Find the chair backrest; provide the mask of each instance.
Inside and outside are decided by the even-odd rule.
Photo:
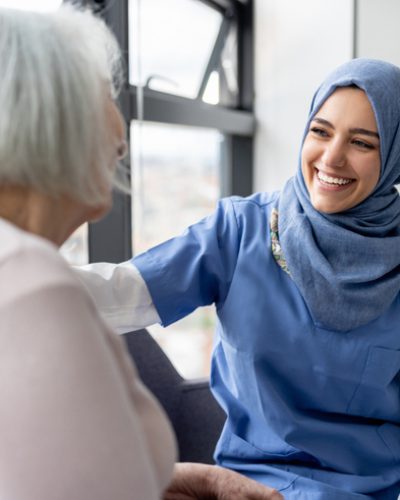
[[[136,365],[142,380],[160,402],[170,419],[176,434],[179,448],[179,461],[214,463],[213,454],[217,440],[221,432],[226,416],[215,400],[209,388],[208,380],[187,380],[182,378],[176,370],[162,349],[145,329],[123,335],[128,349]]]

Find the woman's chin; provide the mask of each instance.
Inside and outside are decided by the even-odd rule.
[[[111,202],[100,206],[92,207],[90,212],[88,213],[87,222],[97,222],[100,220],[109,213],[112,207],[112,203]]]
[[[83,216],[86,222],[97,222],[109,213],[112,207],[113,202],[112,193],[103,201],[95,205],[88,205],[84,206]]]

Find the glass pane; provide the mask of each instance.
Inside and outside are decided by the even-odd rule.
[[[131,127],[132,170],[134,190],[132,203],[133,209],[133,247],[135,253],[141,252],[183,231],[186,227],[213,212],[220,192],[219,174],[221,135],[218,131],[184,126],[132,122]]]
[[[218,104],[229,107],[235,107],[238,102],[239,93],[238,74],[238,55],[237,32],[237,23],[231,23],[230,29],[221,49],[220,59],[217,64],[215,69],[210,73],[202,98],[203,101],[210,104]]]
[[[134,85],[148,86],[153,89],[190,98],[196,98],[222,22],[222,16],[219,12],[197,0],[129,0],[130,64],[130,83]]]
[[[88,238],[88,225],[89,224],[85,223],[76,230],[60,248],[60,251],[64,258],[72,265],[84,265],[89,263]]]
[[[220,65],[219,69],[220,73],[220,92],[221,96],[220,100],[220,104],[227,106],[234,106],[237,104],[239,91],[238,76],[238,46],[237,25],[236,23],[231,26],[222,51]]]
[[[218,131],[171,125],[132,122],[131,128],[132,173],[134,190],[132,203],[133,209],[133,247],[136,254],[169,238],[182,232],[186,227],[213,212],[220,192],[219,174],[221,135]],[[214,307],[200,309],[183,320],[165,329],[154,327],[150,329],[182,375],[189,378],[208,375],[214,320]]]
[[[209,104],[213,104],[214,105],[220,103],[220,79],[218,71],[214,70],[211,73],[206,86],[203,96],[203,101]]]
[[[7,7],[16,9],[36,11],[48,11],[55,10],[62,4],[63,0],[0,0],[0,7]]]

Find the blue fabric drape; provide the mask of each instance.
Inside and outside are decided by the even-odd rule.
[[[374,111],[380,137],[381,172],[377,186],[371,195],[358,205],[342,213],[332,214],[320,213],[313,208],[302,173],[300,160],[296,176],[289,180],[282,191],[278,204],[280,241],[292,278],[300,290],[314,320],[317,325],[328,330],[348,331],[365,324],[380,316],[392,303],[400,288],[400,198],[395,186],[400,180],[400,68],[386,62],[369,59],[354,59],[335,70],[320,86],[313,98],[303,140],[307,133],[310,122],[327,98],[339,87],[354,85],[365,91]]]

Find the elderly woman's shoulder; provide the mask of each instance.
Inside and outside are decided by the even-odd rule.
[[[40,289],[49,287],[68,286],[79,287],[80,285],[74,274],[58,251],[55,245],[45,239],[22,230],[7,221],[0,219],[0,240],[2,244],[0,250],[0,298],[5,295],[10,299],[14,293],[29,293]]]

